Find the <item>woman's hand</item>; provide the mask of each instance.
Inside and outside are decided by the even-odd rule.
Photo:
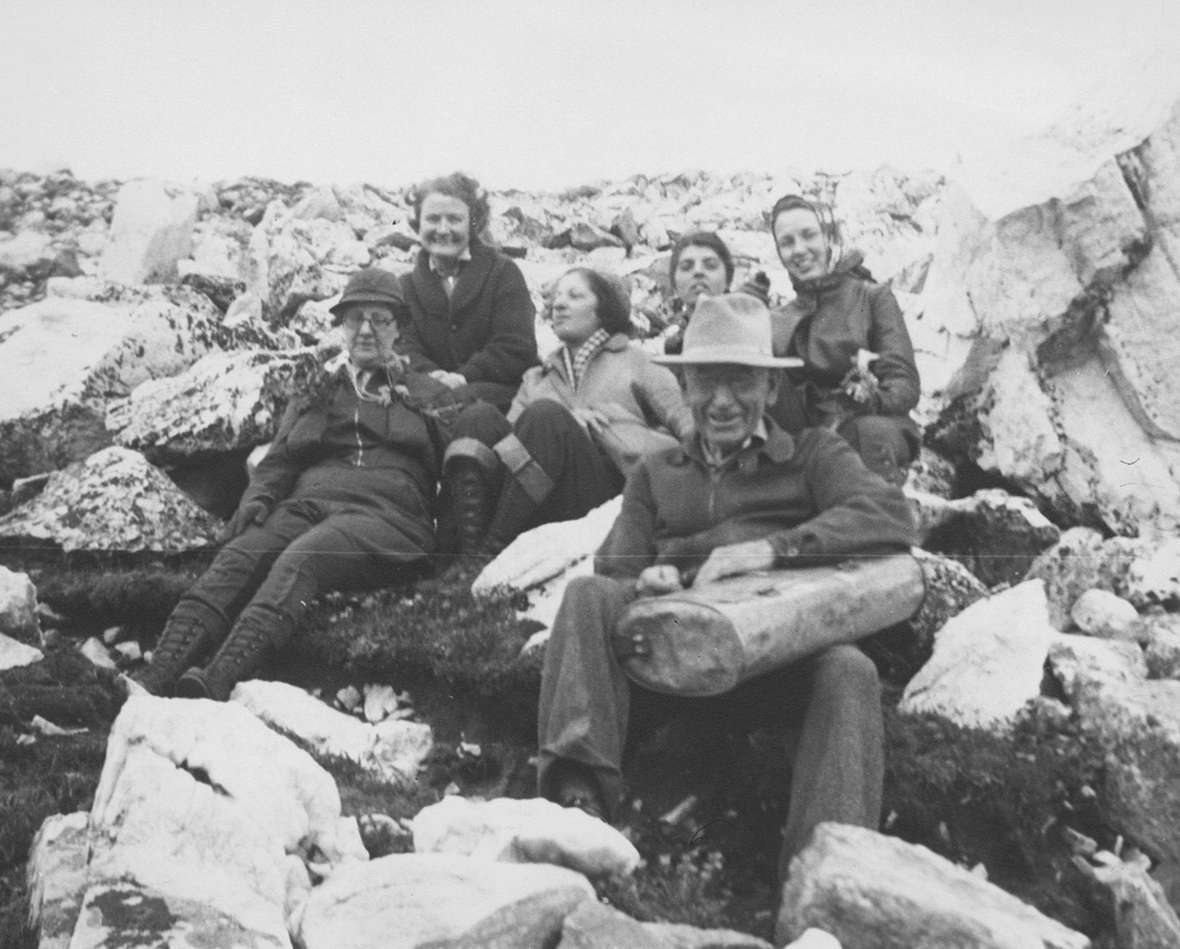
[[[599,408],[583,407],[575,407],[570,410],[573,416],[583,428],[593,435],[600,435],[609,426],[610,416],[607,411],[612,408],[618,408],[613,402]]]
[[[239,506],[230,520],[221,533],[220,540],[223,544],[244,532],[248,527],[261,525],[269,515],[271,508],[270,503],[263,499],[254,499]]]
[[[720,546],[713,549],[704,563],[697,572],[693,584],[694,588],[732,576],[746,574],[772,568],[775,560],[774,549],[768,540],[760,539]]]
[[[430,372],[429,376],[445,384],[448,388],[453,389],[466,385],[468,380],[462,374],[439,369]]]
[[[636,580],[635,588],[638,595],[643,596],[655,596],[677,591],[684,588],[678,568],[670,564],[660,564],[646,567]]]

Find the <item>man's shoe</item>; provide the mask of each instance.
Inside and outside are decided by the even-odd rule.
[[[564,807],[578,809],[592,817],[607,823],[606,809],[601,796],[591,779],[577,774],[567,774],[558,784],[554,797],[555,802]]]

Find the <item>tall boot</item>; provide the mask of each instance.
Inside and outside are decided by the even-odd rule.
[[[228,625],[221,615],[202,604],[182,599],[169,618],[153,652],[151,663],[132,678],[152,695],[163,696],[170,695],[174,685],[183,672],[218,646],[225,637]]]
[[[518,535],[531,526],[541,503],[516,478],[508,478],[501,493],[481,552],[490,555],[497,554],[510,544]]]
[[[227,700],[235,684],[253,673],[266,660],[271,648],[271,635],[273,623],[253,615],[248,615],[237,622],[223,645],[205,668],[191,668],[181,676],[176,685],[176,696],[187,698],[206,698],[221,701]],[[276,614],[274,622],[284,622],[283,618]]]
[[[470,556],[481,550],[492,514],[492,502],[495,495],[491,481],[484,469],[475,459],[456,457],[449,464],[445,475],[447,493],[454,507],[458,538],[458,551],[461,556]]]

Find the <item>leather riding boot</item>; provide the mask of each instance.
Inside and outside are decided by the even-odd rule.
[[[491,480],[481,465],[473,459],[460,457],[452,459],[446,470],[447,493],[453,503],[458,536],[458,553],[463,556],[475,554],[481,550],[492,514],[492,504],[495,493],[492,488]]]
[[[227,625],[223,618],[212,610],[201,605],[182,600],[170,616],[153,652],[150,663],[132,678],[152,695],[169,696],[177,680],[185,670],[202,659],[224,639]]]
[[[488,529],[482,552],[491,555],[497,554],[510,544],[518,535],[531,526],[537,511],[542,503],[534,498],[516,478],[508,478],[499,498],[494,516]]]
[[[251,675],[265,660],[271,648],[271,623],[259,620],[255,615],[236,623],[223,645],[205,668],[191,668],[181,676],[176,685],[176,696],[187,698],[206,698],[222,701],[227,700],[235,684]],[[283,622],[282,618],[276,615],[275,622]]]

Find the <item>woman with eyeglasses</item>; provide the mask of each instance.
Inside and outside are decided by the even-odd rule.
[[[434,502],[442,445],[435,418],[422,408],[447,388],[440,382],[409,370],[395,350],[406,308],[396,275],[372,267],[354,274],[332,312],[344,335],[348,361],[321,381],[317,391],[292,399],[269,451],[258,466],[225,532],[225,543],[211,565],[181,599],[169,619],[147,668],[135,678],[151,694],[227,699],[235,683],[248,676],[286,642],[316,595],[327,590],[370,588],[388,584],[398,570],[424,563],[434,549]]]
[[[868,468],[894,484],[901,485],[920,445],[920,432],[908,413],[919,403],[920,383],[911,342],[898,302],[888,287],[874,282],[859,251],[843,252],[839,228],[828,205],[789,194],[777,200],[770,213],[770,226],[780,260],[787,270],[797,295],[785,308],[774,313],[776,354],[802,358],[803,368],[788,371],[794,390],[794,404],[802,411],[801,425],[832,427],[858,451]]]

